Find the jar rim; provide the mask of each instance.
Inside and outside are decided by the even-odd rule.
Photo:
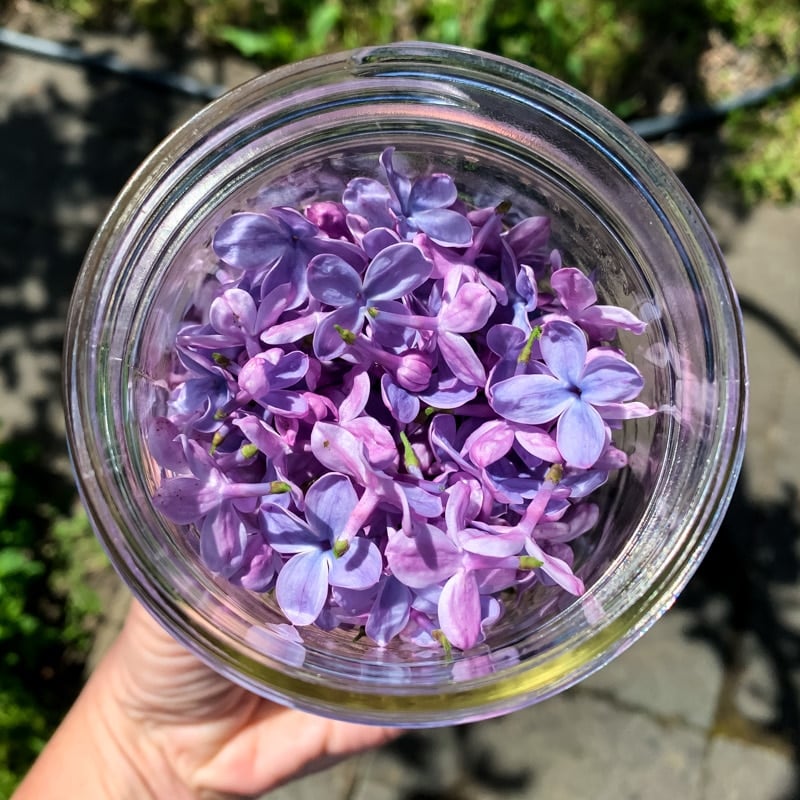
[[[741,466],[746,423],[747,383],[741,315],[718,248],[690,195],[641,139],[608,111],[569,86],[530,67],[477,51],[423,41],[356,49],[284,67],[251,80],[206,107],[164,141],[144,163],[122,191],[90,247],[70,307],[64,369],[69,448],[80,491],[99,536],[125,581],[163,624],[208,663],[245,687],[285,703],[331,716],[392,724],[437,725],[492,716],[549,696],[588,675],[636,640],[669,606],[691,576],[719,526]],[[228,208],[240,185],[247,188],[249,159],[270,147],[284,155],[301,150],[295,133],[310,126],[324,99],[329,115],[345,110],[364,125],[363,141],[377,142],[376,119],[385,126],[393,113],[415,105],[414,90],[424,97],[411,121],[417,125],[420,115],[440,116],[441,131],[432,130],[430,141],[438,145],[452,130],[465,131],[466,120],[485,119],[484,143],[508,140],[509,164],[536,145],[559,160],[553,182],[583,179],[587,204],[605,202],[596,176],[583,177],[585,155],[593,148],[642,199],[637,214],[652,214],[652,224],[662,229],[660,242],[672,243],[675,278],[685,282],[683,293],[711,311],[700,328],[714,375],[703,395],[719,403],[716,410],[702,409],[719,427],[703,455],[701,507],[689,513],[647,581],[620,602],[620,579],[608,580],[590,596],[615,608],[612,616],[566,636],[564,632],[587,612],[578,603],[561,616],[560,639],[539,653],[533,643],[523,664],[501,663],[475,678],[445,682],[435,688],[353,680],[330,673],[321,676],[241,644],[244,634],[224,635],[195,609],[180,601],[181,586],[155,585],[146,553],[132,554],[136,526],[146,523],[150,509],[142,508],[147,487],[130,479],[131,463],[141,456],[141,436],[128,425],[137,408],[129,389],[137,373],[131,334],[149,313],[143,300],[168,254],[186,243],[186,220],[206,220],[208,183],[229,178]],[[582,149],[560,152],[533,123],[545,118],[569,133]],[[684,359],[668,365],[676,385],[693,373]],[[350,106],[344,101],[355,85],[373,92]],[[318,132],[303,144],[311,154],[326,144]],[[611,209],[616,226],[628,208]],[[690,424],[712,424],[698,413]],[[390,105],[381,117],[377,98]],[[680,386],[681,397],[690,397],[692,389]],[[676,421],[678,438],[688,423]],[[411,123],[400,132],[411,137]],[[519,121],[525,109],[532,119]],[[213,592],[212,580],[201,591]]]

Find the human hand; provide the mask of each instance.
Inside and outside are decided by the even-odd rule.
[[[398,730],[344,723],[285,708],[246,691],[210,669],[163,630],[138,603],[134,601],[121,634],[99,664],[75,704],[13,796],[13,800],[166,800],[228,800],[255,797],[293,778],[328,766],[348,755],[386,742],[399,734]]]
[[[339,722],[283,707],[257,696],[221,677],[168,635],[139,604],[134,601],[122,632],[104,663],[110,706],[120,710],[123,727],[138,738],[137,757],[152,765],[138,772],[153,785],[148,789],[156,798],[223,798],[256,796],[295,777],[321,769],[351,754],[387,742],[400,732],[392,729]]]

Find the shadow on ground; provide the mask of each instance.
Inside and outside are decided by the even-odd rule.
[[[87,92],[82,73],[72,68],[44,71],[38,62],[9,64],[10,57],[0,50],[0,74],[26,82],[23,92],[7,81],[0,92],[0,342],[0,707],[0,796],[9,787],[3,782],[22,774],[33,755],[74,699],[84,680],[85,646],[64,602],[64,591],[85,591],[85,586],[65,586],[63,582],[77,579],[68,575],[70,536],[89,536],[85,527],[54,533],[54,524],[75,512],[75,485],[65,468],[66,455],[61,406],[61,355],[67,306],[84,254],[100,218],[132,171],[165,135],[178,113],[186,114],[186,103],[166,94],[91,73]],[[41,83],[29,76],[42,75]]]

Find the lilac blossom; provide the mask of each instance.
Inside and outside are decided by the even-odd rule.
[[[457,200],[457,189],[452,178],[445,174],[438,173],[412,181],[395,170],[393,163],[394,148],[387,148],[383,153],[380,160],[387,177],[389,187],[369,178],[357,178],[350,182],[343,196],[343,203],[355,218],[350,220],[351,230],[354,225],[363,233],[372,228],[391,228],[397,225],[401,235],[405,237],[421,231],[439,244],[458,247],[468,245],[472,238],[472,226],[463,215],[449,208]]]
[[[361,259],[360,253],[351,243],[318,235],[321,231],[311,221],[294,209],[277,207],[264,214],[245,212],[232,215],[219,228],[213,238],[212,245],[215,254],[226,264],[249,273],[264,274],[273,273],[272,280],[264,283],[265,288],[274,288],[275,284],[289,284],[294,290],[293,305],[299,305],[306,298],[306,268],[311,258],[321,253],[335,254],[341,258]]]
[[[440,354],[454,375],[465,384],[475,386],[484,385],[486,378],[485,368],[464,335],[477,331],[484,327],[495,307],[495,300],[487,288],[477,283],[465,283],[458,287],[451,296],[446,295],[436,315],[420,315],[400,314],[373,306],[371,310],[373,318],[378,321],[430,333],[435,336],[435,344]]]
[[[553,272],[550,279],[551,286],[559,302],[573,321],[579,324],[588,335],[599,340],[611,340],[619,329],[628,330],[639,335],[645,331],[645,323],[633,314],[625,309],[616,306],[598,305],[596,291],[590,279],[577,269],[564,267]]]
[[[341,354],[346,346],[337,332],[338,327],[357,334],[361,329],[369,308],[403,311],[403,307],[390,301],[412,292],[430,276],[432,265],[412,243],[399,243],[387,247],[372,259],[363,279],[351,265],[335,255],[322,255],[311,261],[308,270],[308,285],[312,296],[322,303],[336,309],[325,316],[317,325],[314,334],[314,352],[322,360],[330,360]]]
[[[382,569],[382,558],[374,543],[363,537],[350,539],[346,548],[338,547],[340,533],[347,523],[358,502],[352,483],[345,475],[328,472],[307,491],[305,502],[305,521],[279,506],[267,504],[262,508],[261,515],[269,544],[277,552],[291,556],[282,567],[276,582],[276,599],[287,618],[296,625],[306,625],[315,621],[324,607],[329,585],[355,589],[366,589],[378,582]]]
[[[296,628],[340,629],[367,636],[379,648],[398,640],[422,647],[469,650],[490,637],[493,624],[505,614],[504,590],[512,588],[521,596],[535,585],[555,599],[584,593],[585,548],[572,548],[595,528],[601,512],[593,493],[628,462],[616,434],[626,420],[654,413],[639,397],[645,381],[616,344],[617,331],[640,334],[645,325],[629,310],[600,304],[594,282],[575,267],[565,267],[550,241],[550,220],[541,216],[509,220],[506,202],[470,209],[447,174],[404,175],[388,147],[379,158],[386,181],[355,177],[340,196],[316,200],[307,206],[233,214],[222,222],[210,242],[218,263],[189,308],[167,359],[171,373],[160,389],[168,398],[145,430],[150,455],[163,474],[151,501],[167,520],[185,532],[204,567],[219,579],[256,595],[273,592],[291,642],[302,643]]]
[[[589,358],[585,333],[576,324],[560,321],[552,321],[545,324],[540,343],[544,362],[551,374],[519,375],[500,382],[492,388],[492,408],[507,420],[535,425],[557,420],[556,439],[559,450],[567,463],[580,468],[590,468],[599,458],[605,443],[605,423],[596,406],[616,406],[637,397],[643,386],[643,380],[637,369],[623,359],[602,354]]]

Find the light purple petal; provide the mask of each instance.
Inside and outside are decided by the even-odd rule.
[[[486,595],[502,591],[518,584],[518,570],[506,568],[495,568],[493,569],[482,569],[475,572],[475,576],[478,582],[479,590],[481,594],[482,614],[486,614],[489,609],[485,607],[484,602],[489,599]],[[487,620],[484,615],[481,627],[486,630]]]
[[[266,408],[273,413],[286,417],[297,418],[301,418],[306,416],[309,409],[309,405],[307,399],[299,392],[288,390],[275,390],[268,392],[264,397],[259,398]]]
[[[523,265],[519,270],[515,283],[515,288],[522,301],[522,311],[527,314],[535,310],[537,305],[538,293],[534,272],[530,267]],[[527,317],[522,321],[527,322]],[[527,325],[531,324],[528,321]]]
[[[385,171],[389,185],[395,197],[400,204],[404,213],[408,213],[408,199],[411,189],[411,181],[404,175],[396,171],[394,167],[393,160],[395,149],[394,147],[387,147],[381,154],[379,160]]]
[[[297,351],[285,353],[278,348],[264,352],[264,357],[271,363],[270,376],[270,386],[274,389],[282,389],[296,385],[306,374],[309,367],[309,357],[304,353]]]
[[[277,206],[270,210],[270,215],[278,219],[285,224],[291,233],[292,237],[299,240],[310,238],[314,236],[319,232],[317,226],[294,208]]]
[[[582,397],[588,403],[615,403],[633,399],[639,394],[644,384],[643,378],[637,368],[627,362],[616,357],[608,356],[600,356],[589,361],[580,382]]]
[[[241,565],[247,539],[247,531],[243,521],[228,503],[206,516],[200,530],[200,554],[203,561],[210,570],[217,573],[229,574]]]
[[[249,415],[233,420],[233,424],[241,430],[245,437],[270,459],[275,459],[283,455],[291,454],[291,449],[273,428],[267,423],[255,416]]]
[[[598,412],[587,402],[579,400],[570,405],[560,417],[556,429],[556,441],[560,452],[569,466],[588,469],[596,462],[603,450],[606,438],[604,423]]]
[[[576,472],[572,472],[563,478],[559,485],[560,489],[569,489],[569,498],[576,500],[587,496],[605,483],[608,479],[608,471],[596,468],[600,461],[599,459],[595,464],[594,468],[587,470],[580,470]]]
[[[439,409],[454,409],[474,399],[477,394],[476,385],[466,383],[457,378],[447,366],[440,360],[438,368],[432,379],[430,387],[423,392],[418,393],[418,397],[429,406]]]
[[[420,401],[417,397],[396,384],[386,372],[381,379],[381,391],[384,404],[398,422],[405,424],[412,422],[420,412]]]
[[[345,421],[356,418],[363,412],[371,393],[371,382],[369,374],[365,369],[351,371],[352,380],[352,384],[349,392],[339,405],[338,413],[340,421]]]
[[[483,495],[477,480],[462,480],[456,482],[449,488],[445,516],[445,520],[448,532],[452,535],[465,528],[478,514],[481,510]]]
[[[314,312],[271,326],[262,332],[260,337],[262,341],[268,344],[285,344],[295,342],[314,332],[320,319],[325,315],[320,312]]]
[[[514,430],[505,422],[501,420],[493,420],[480,426],[467,439],[463,448],[476,466],[485,467],[493,463],[505,455],[512,447],[514,440]]]
[[[479,330],[484,327],[495,308],[496,302],[490,291],[484,285],[473,283],[465,283],[460,287],[451,301],[445,304],[439,315],[439,328],[458,333],[466,333]]]
[[[519,353],[525,344],[527,339],[527,333],[519,327],[508,324],[498,324],[491,327],[488,332],[486,339],[488,347],[497,355],[503,358],[511,358],[516,359]]]
[[[582,503],[575,506],[568,520],[550,523],[545,522],[537,526],[536,533],[538,539],[550,542],[568,542],[587,532],[596,525],[599,518],[599,507],[594,503]]]
[[[150,454],[161,467],[178,472],[187,469],[187,462],[177,426],[166,417],[154,417],[147,424],[147,445]]]
[[[254,270],[273,265],[286,253],[290,245],[290,231],[278,220],[263,214],[241,213],[233,215],[223,222],[213,237],[212,247],[216,255],[226,263],[234,267],[245,270]]]
[[[431,175],[417,179],[412,186],[408,198],[408,210],[413,214],[421,210],[447,208],[457,200],[457,188],[452,178],[448,175],[441,173]]]
[[[221,476],[214,460],[206,448],[197,441],[192,440],[181,437],[184,444],[184,451],[188,467],[192,474],[206,482],[206,484],[219,484],[221,481]]]
[[[437,340],[439,350],[447,365],[457,379],[470,386],[480,387],[484,385],[486,381],[485,369],[469,343],[463,336],[447,331],[440,331]]]
[[[656,413],[656,409],[650,407],[643,403],[638,402],[612,403],[607,404],[594,402],[594,406],[603,419],[608,420],[621,420],[648,417]]]
[[[328,540],[324,533],[319,533],[311,528],[303,521],[280,506],[270,503],[263,505],[260,513],[263,532],[272,548],[281,553],[294,553],[320,550],[323,543]]]
[[[261,335],[277,322],[282,313],[286,310],[294,298],[295,292],[294,288],[288,284],[280,284],[263,296],[258,308],[253,328],[254,333]]]
[[[432,240],[440,245],[452,247],[466,247],[472,242],[473,230],[468,220],[458,212],[445,209],[431,209],[415,212],[411,220],[417,229],[423,232]]]
[[[574,268],[563,268],[553,272],[551,276],[551,285],[562,304],[569,311],[580,311],[597,302],[597,296],[593,284],[583,273]]]
[[[535,425],[551,421],[557,417],[577,399],[576,395],[564,386],[559,379],[546,375],[519,375],[495,384],[492,391],[491,404],[493,409],[503,417],[514,422]]]
[[[342,354],[348,347],[337,331],[335,325],[356,334],[360,333],[365,315],[364,308],[356,304],[343,306],[328,314],[318,323],[313,339],[313,348],[317,358],[324,361],[331,360]]]
[[[388,576],[382,583],[369,615],[365,628],[366,634],[380,646],[384,646],[404,629],[408,623],[412,596],[409,588],[392,576]]]
[[[582,580],[575,575],[569,565],[561,559],[548,555],[530,537],[526,543],[526,553],[543,562],[539,569],[560,586],[571,594],[578,596],[584,593],[585,589]]]
[[[526,536],[520,531],[511,527],[504,533],[491,533],[468,528],[459,532],[458,537],[459,544],[465,551],[479,555],[500,558],[517,555],[524,548]]]
[[[555,441],[551,435],[540,429],[533,429],[531,430],[518,430],[514,433],[516,439],[524,450],[540,459],[551,463],[555,463],[561,461],[561,456]]]
[[[351,540],[348,550],[341,556],[332,560],[328,580],[331,585],[349,589],[362,590],[372,587],[379,581],[383,568],[383,560],[380,552],[374,543],[365,538],[358,536]]]
[[[392,198],[386,187],[378,181],[367,178],[356,178],[350,181],[343,194],[342,201],[347,210],[353,214],[364,218],[370,228],[386,227],[391,228],[395,220],[389,209]]]
[[[356,590],[340,587],[332,586],[331,599],[341,613],[350,618],[366,618],[377,596],[379,586],[373,586],[365,590]]]
[[[344,528],[356,505],[358,498],[350,480],[344,474],[328,473],[319,478],[308,490],[305,499],[305,513],[308,524],[320,538],[334,542]]]
[[[384,314],[380,313],[375,317],[367,316],[371,328],[373,341],[388,349],[396,350],[413,347],[417,340],[418,334],[416,330],[408,326],[387,322]],[[402,302],[391,300],[380,300],[369,304],[380,312],[387,312],[404,316],[411,315],[408,309]]]
[[[390,228],[382,227],[371,229],[364,234],[360,244],[370,260],[379,254],[381,251],[390,246],[398,243],[402,241],[396,232]]]
[[[379,470],[385,470],[398,467],[399,457],[397,445],[388,429],[372,416],[363,416],[358,418],[340,423],[340,425],[350,432],[361,442],[370,465]]]
[[[356,478],[362,486],[372,486],[375,482],[371,476],[372,470],[365,455],[363,446],[354,435],[338,425],[319,421],[312,430],[310,441],[312,453],[322,465],[335,472],[341,472]]]
[[[278,575],[275,594],[278,604],[289,621],[296,625],[308,625],[316,620],[323,608],[328,592],[328,576],[332,555],[316,550],[294,555],[282,568]]]
[[[535,216],[526,218],[514,226],[503,235],[519,262],[534,265],[545,257],[547,251],[547,245],[550,233],[550,221],[548,216]]]
[[[276,574],[276,563],[277,557],[262,535],[256,534],[248,537],[242,560],[242,565],[239,570],[228,578],[231,582],[251,591],[260,593],[265,592],[269,589]]]
[[[413,484],[397,482],[396,487],[405,495],[410,506],[418,516],[429,519],[436,518],[443,513],[442,498],[440,494],[433,493]]]
[[[200,517],[213,510],[220,500],[211,503],[207,502],[206,482],[193,477],[174,477],[163,480],[153,499],[154,506],[168,519],[178,524],[187,524],[198,521]]]
[[[564,381],[575,387],[579,385],[587,354],[587,346],[586,337],[582,330],[574,324],[559,320],[554,320],[546,323],[539,341],[542,355],[546,363],[553,373]]]
[[[360,302],[362,287],[361,277],[351,265],[337,256],[323,254],[313,258],[308,265],[307,278],[309,292],[315,298],[321,302],[331,306],[338,307]]]
[[[242,338],[247,334],[253,334],[255,330],[255,324],[257,312],[255,303],[249,292],[236,288],[229,288],[212,302],[209,308],[209,321],[211,325],[218,333],[238,336]]]
[[[585,327],[590,335],[594,334],[597,338],[610,339],[618,329],[630,331],[637,335],[643,333],[646,328],[646,324],[631,312],[618,306],[596,305],[584,310],[580,316],[581,325]]]
[[[462,650],[468,650],[476,644],[481,634],[481,613],[480,598],[477,582],[473,571],[460,570],[449,579],[443,589],[439,600],[438,611],[441,629],[451,644]]]
[[[239,388],[248,394],[252,398],[258,400],[265,396],[272,389],[270,379],[273,368],[273,364],[268,361],[264,353],[259,353],[249,360],[242,366],[238,378]]]
[[[389,568],[396,577],[406,585],[413,589],[422,588],[443,581],[455,573],[461,562],[461,554],[456,546],[443,531],[431,525],[417,524],[411,537],[401,532],[390,534],[385,554]]]
[[[365,273],[363,288],[364,295],[370,303],[381,300],[390,300],[407,295],[427,280],[432,270],[432,264],[413,243],[399,243],[391,245],[380,252],[371,262]]]

